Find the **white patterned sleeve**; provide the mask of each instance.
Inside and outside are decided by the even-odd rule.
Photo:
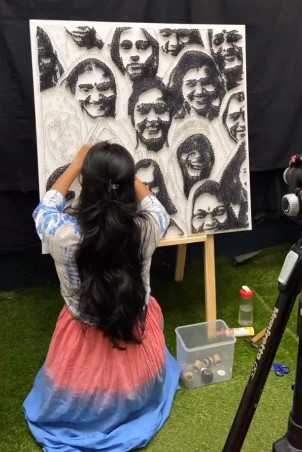
[[[35,222],[37,234],[38,234],[43,244],[54,258],[55,259],[59,257],[63,246],[68,247],[74,243],[74,239],[80,236],[76,219],[65,213],[64,214],[65,202],[65,197],[59,192],[55,190],[49,190],[44,196],[39,204],[33,212],[33,217]]]
[[[149,213],[155,221],[154,223],[157,225],[157,233],[156,235],[157,240],[157,244],[162,237],[163,237],[168,227],[170,221],[170,217],[163,205],[160,202],[154,195],[149,195],[142,200],[140,204],[141,210]]]

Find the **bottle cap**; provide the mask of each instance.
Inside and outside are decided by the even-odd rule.
[[[254,295],[254,291],[247,286],[246,287],[245,285],[241,287],[240,292],[240,296],[243,298],[252,298]]]

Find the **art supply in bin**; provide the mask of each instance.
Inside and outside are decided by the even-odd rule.
[[[223,382],[231,379],[233,370],[234,348],[236,339],[233,335],[221,337],[217,334],[220,331],[226,331],[230,330],[224,321],[220,320],[213,322],[206,322],[197,324],[181,326],[176,328],[177,350],[177,360],[179,364],[181,363],[182,372],[181,376],[183,384],[187,389],[191,389]],[[215,337],[209,337],[208,330],[215,331]]]
[[[217,332],[217,335],[220,336],[233,336],[237,337],[252,336],[254,335],[254,328],[252,327],[241,327],[239,328],[231,328]]]

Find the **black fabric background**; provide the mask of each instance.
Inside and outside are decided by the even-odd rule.
[[[84,0],[0,0],[0,195],[0,253],[37,247],[39,242],[34,230],[31,214],[38,201],[38,178],[29,25],[29,19],[149,22],[163,23],[232,24],[246,24],[246,43],[249,137],[252,208],[254,223],[266,217],[280,218],[280,198],[287,188],[282,181],[282,173],[292,154],[302,152],[302,4],[301,0],[112,0]]]

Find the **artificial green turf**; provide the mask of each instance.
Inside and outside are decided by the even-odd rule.
[[[30,435],[23,417],[22,404],[31,387],[36,374],[43,362],[62,303],[57,286],[50,286],[0,293],[0,316],[1,320],[0,341],[0,385],[0,451],[10,452],[19,451],[39,451],[38,447]],[[257,353],[246,344],[242,338],[237,338],[232,380],[222,383],[192,390],[185,389],[182,385],[176,396],[170,417],[161,430],[146,449],[151,452],[190,451],[220,452],[223,447]],[[278,294],[277,279],[284,259],[289,249],[289,245],[283,245],[262,252],[244,264],[235,266],[230,259],[216,258],[217,315],[231,327],[237,326],[238,304],[238,290],[245,283],[255,290],[254,307],[254,325],[256,333],[267,325]],[[287,428],[287,418],[292,406],[293,394],[290,386],[294,383],[297,347],[296,324],[297,315],[295,306],[275,360],[290,366],[292,372],[283,378],[278,378],[271,372],[266,384],[258,407],[242,450],[246,452],[262,452],[271,451],[273,442],[283,436]],[[172,354],[176,353],[175,327],[204,321],[204,291],[202,262],[193,262],[186,265],[184,282],[173,282],[173,269],[167,266],[167,270],[152,276],[153,295],[157,298],[164,312],[166,342]]]

